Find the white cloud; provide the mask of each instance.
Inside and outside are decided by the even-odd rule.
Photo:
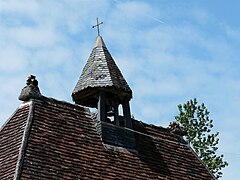
[[[14,41],[21,46],[23,46],[29,48],[36,48],[54,45],[59,42],[57,40],[61,38],[56,35],[58,35],[56,31],[56,30],[51,29],[44,27],[17,27],[15,28],[10,30],[9,34],[9,38]]]
[[[13,44],[1,44],[0,47],[1,48],[0,55],[0,70],[3,74],[3,72],[8,73],[15,73],[23,71],[27,66],[28,64],[29,52]]]
[[[1,12],[12,13],[20,13],[30,15],[34,14],[35,12],[39,10],[39,5],[36,0],[26,0],[22,1],[12,0],[4,0],[2,1],[1,2],[0,10]]]

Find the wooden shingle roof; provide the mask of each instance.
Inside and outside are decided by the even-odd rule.
[[[113,89],[119,93],[119,94],[124,93],[124,97],[125,96],[127,95],[129,99],[132,98],[132,91],[127,83],[108,50],[101,36],[97,36],[97,37],[96,41],[89,58],[86,64],[83,69],[82,73],[73,91],[72,96],[74,100],[74,101],[87,92],[91,89],[91,91],[95,88],[106,88]]]
[[[174,179],[178,180],[183,179],[209,180],[214,178],[196,156],[188,145],[177,136],[171,133],[168,129],[147,124],[134,120],[132,130],[123,127],[126,131],[132,131],[135,137],[136,147],[134,150],[103,143],[101,136],[97,131],[96,123],[88,110],[82,106],[68,103],[48,98],[42,98],[38,100],[31,100],[21,105],[0,131],[0,180],[9,179],[39,179]]]

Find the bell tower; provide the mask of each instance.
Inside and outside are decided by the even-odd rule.
[[[131,118],[130,105],[129,103],[132,97],[132,91],[120,71],[113,59],[106,46],[102,38],[99,33],[99,25],[102,24],[97,21],[98,33],[96,40],[89,58],[86,64],[83,69],[82,73],[72,93],[72,96],[74,103],[94,108],[97,108],[97,116],[98,120],[108,122],[116,125],[125,127],[132,128],[132,122]],[[122,107],[123,117],[119,115],[120,106]]]

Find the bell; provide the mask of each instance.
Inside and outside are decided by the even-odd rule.
[[[114,116],[114,107],[110,106],[108,106],[107,111],[107,116]]]

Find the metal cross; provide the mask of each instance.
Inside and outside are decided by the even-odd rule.
[[[98,18],[96,18],[97,22],[97,24],[91,27],[93,28],[97,27],[98,32],[98,36],[100,36],[99,26],[104,23],[102,22],[99,23],[98,20]]]

